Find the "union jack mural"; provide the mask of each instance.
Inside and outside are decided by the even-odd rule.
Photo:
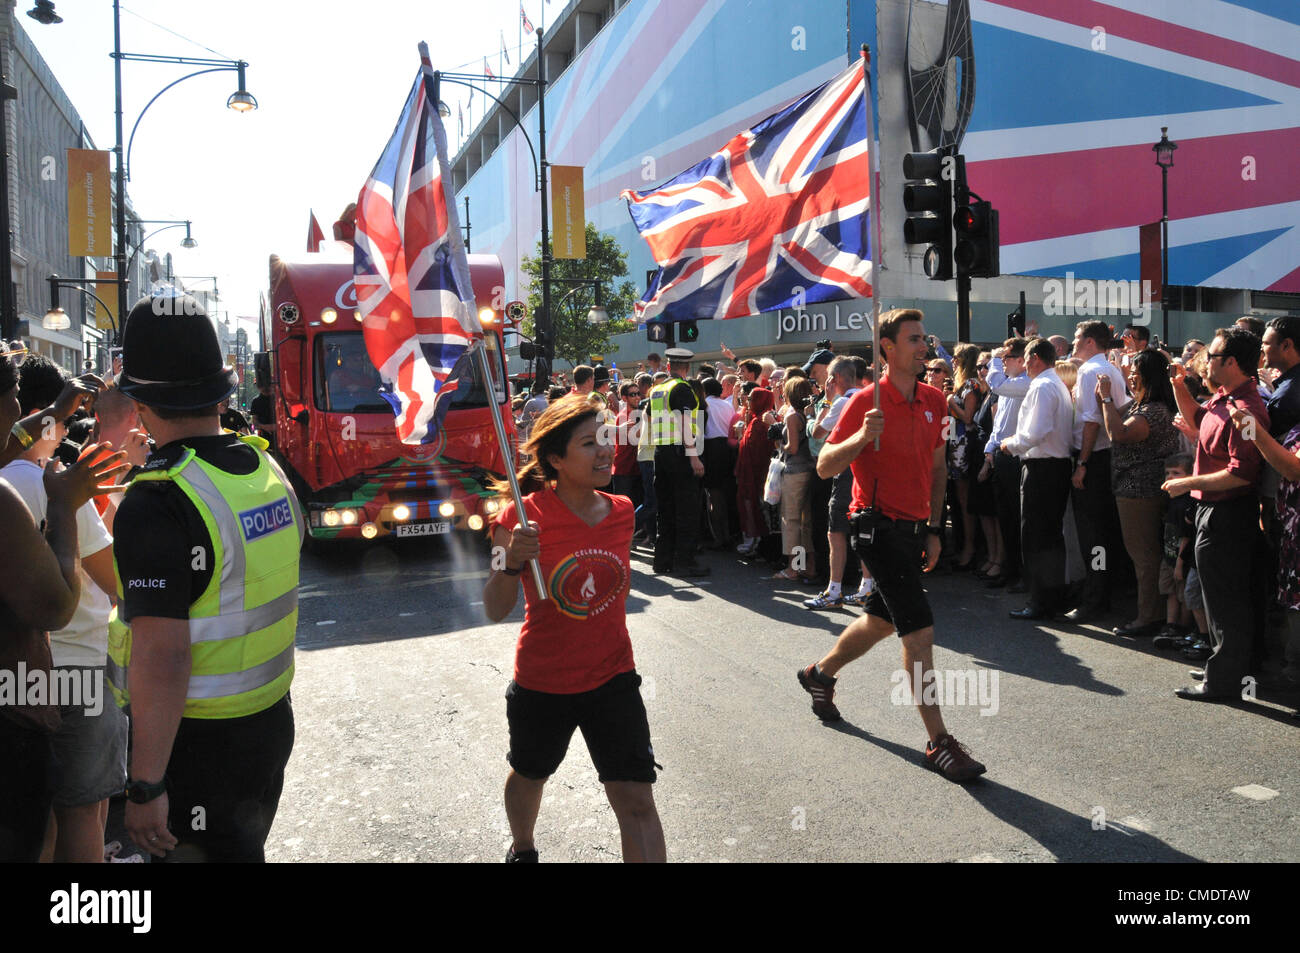
[[[970,0],[977,79],[973,112],[962,143],[972,187],[1000,210],[1003,273],[1133,280],[1139,278],[1138,226],[1161,218],[1160,173],[1151,149],[1164,125],[1179,146],[1170,175],[1171,283],[1300,292],[1300,177],[1292,173],[1300,142],[1300,2],[1285,0]],[[645,190],[718,150],[718,146],[840,73],[858,58],[858,43],[878,44],[876,2],[823,0],[801,6],[795,36],[784,0],[629,0],[557,78],[547,95],[548,159],[584,168],[588,218],[627,250],[629,273],[637,281],[657,265],[626,213],[622,192]],[[499,253],[506,266],[508,293],[521,297],[519,260],[535,254],[540,227],[531,156],[522,136],[514,132],[480,165],[477,140],[462,194],[473,198],[476,246]],[[902,36],[880,36],[873,88],[902,89],[888,80],[907,64],[894,53]],[[899,157],[909,144],[895,133],[880,145],[884,188],[896,190]],[[883,261],[898,268],[899,223],[886,221]],[[881,213],[900,215],[902,202],[890,192]],[[536,143],[536,108],[520,117]]]
[[[1300,5],[1292,0],[977,0],[971,5],[978,79],[974,112],[963,143],[972,187],[1001,210],[1001,263],[1004,274],[1065,275],[1099,279],[1136,279],[1139,275],[1138,226],[1161,218],[1161,182],[1152,147],[1165,125],[1178,146],[1169,175],[1170,284],[1300,292],[1300,176],[1294,172],[1300,145]]]
[[[661,267],[635,312],[640,320],[741,317],[804,302],[811,303],[871,295],[869,236],[870,181],[864,67],[861,61],[791,105],[731,139],[721,150],[654,190],[624,192],[633,221]]]
[[[393,134],[358,195],[354,260],[355,283],[367,352],[391,392],[382,395],[395,407],[397,435],[406,444],[434,442],[451,393],[468,368],[470,344],[483,333],[475,317],[473,288],[454,201],[448,203],[444,183],[449,180],[446,136],[432,93],[433,72],[425,44],[420,44],[422,64]]]

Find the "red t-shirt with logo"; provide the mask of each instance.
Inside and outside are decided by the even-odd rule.
[[[851,511],[856,512],[873,505],[883,515],[891,519],[930,520],[933,451],[944,444],[944,421],[948,413],[946,397],[936,388],[918,381],[912,402],[907,402],[886,375],[881,393],[885,426],[880,438],[880,450],[872,442],[852,461],[853,485]],[[868,384],[849,399],[826,443],[841,443],[860,430],[866,413],[875,406],[875,384]]]
[[[628,498],[600,493],[610,504],[610,513],[596,526],[587,525],[549,488],[523,497],[529,521],[540,528],[540,564],[549,599],[538,599],[530,568],[525,566],[521,574],[525,596],[525,619],[516,650],[514,681],[522,687],[547,693],[572,694],[591,690],[636,666],[626,624],[625,604],[630,582],[630,549],[634,523],[634,507]],[[502,509],[495,524],[509,530],[519,524],[512,501]]]

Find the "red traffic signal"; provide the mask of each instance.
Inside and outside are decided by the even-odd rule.
[[[956,210],[953,221],[956,238],[953,253],[959,276],[988,278],[998,276],[1000,272],[998,213],[987,201],[978,201]]]

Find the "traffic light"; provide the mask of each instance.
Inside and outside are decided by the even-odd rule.
[[[1026,329],[1026,304],[1025,291],[1020,291],[1019,306],[1007,315],[1007,337],[1023,337]]]
[[[903,164],[903,175],[908,180],[903,193],[904,207],[909,214],[904,223],[904,239],[909,244],[929,244],[924,259],[924,272],[932,279],[946,281],[953,277],[952,261],[953,245],[952,221],[953,179],[944,175],[946,157],[942,150],[937,149],[926,152],[905,154]]]
[[[998,212],[986,201],[976,201],[957,210],[953,220],[956,237],[953,255],[959,275],[982,278],[996,277],[1000,274]]]
[[[693,343],[697,341],[699,337],[699,331],[697,323],[693,320],[679,322],[680,326],[679,335],[681,343]]]
[[[652,343],[664,344],[670,347],[675,345],[672,322],[664,321],[652,321],[647,324],[647,340]]]

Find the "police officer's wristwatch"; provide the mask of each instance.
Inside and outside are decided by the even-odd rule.
[[[138,780],[129,780],[124,792],[127,799],[133,803],[142,804],[152,801],[166,792],[166,784],[164,779],[154,783]]]

